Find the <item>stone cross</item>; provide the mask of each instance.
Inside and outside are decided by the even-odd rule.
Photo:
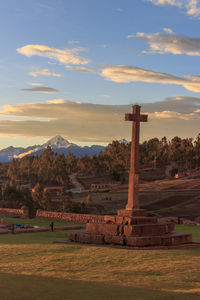
[[[140,122],[147,122],[147,115],[141,115],[140,112],[140,108],[142,108],[138,105],[134,105],[133,107],[132,105],[133,113],[131,114],[125,114],[125,120],[128,121],[132,121],[132,131],[131,152],[130,166],[129,175],[129,181],[128,198],[128,202],[126,206],[126,210],[132,210],[139,209],[138,191],[139,185],[139,140]]]

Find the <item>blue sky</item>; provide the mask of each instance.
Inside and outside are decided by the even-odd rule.
[[[1,38],[0,59],[0,149],[9,145],[24,146],[42,142],[54,135],[59,134],[73,142],[81,144],[106,143],[115,139],[130,138],[130,125],[123,121],[123,114],[131,109],[130,104],[141,104],[143,111],[149,114],[149,123],[142,127],[141,139],[166,136],[171,139],[174,135],[196,137],[200,123],[200,73],[199,69],[200,55],[200,3],[196,0],[128,0],[121,1],[113,0],[72,0],[37,1],[17,0],[0,1],[0,34]]]

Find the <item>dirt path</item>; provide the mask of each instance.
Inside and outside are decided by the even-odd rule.
[[[70,175],[69,176],[75,188],[80,190],[84,191],[84,186],[78,181],[76,177],[76,173],[74,173]]]

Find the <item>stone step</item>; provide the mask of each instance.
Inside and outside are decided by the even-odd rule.
[[[123,224],[127,225],[140,224],[154,224],[158,222],[157,218],[155,217],[123,217]],[[117,223],[121,220],[117,219],[122,217],[118,217],[116,219],[116,223]]]
[[[145,209],[135,209],[133,210],[119,210],[117,211],[117,215],[121,217],[139,217],[146,216],[147,212]]]
[[[107,215],[109,216],[104,216],[104,219],[105,223],[122,224],[126,225],[133,224],[142,224],[157,223],[157,218],[155,217],[127,217],[115,216],[111,216]]]
[[[157,223],[153,224],[144,224],[128,225],[124,225],[123,228],[124,232],[122,233],[126,236],[154,236],[163,235],[169,233],[173,231],[175,226],[174,223]]]
[[[104,244],[104,235],[90,234],[83,232],[78,232],[80,233],[74,232],[72,232],[68,234],[68,239],[73,242],[83,243],[92,244]]]
[[[168,233],[174,230],[174,223],[163,223],[147,224],[125,225],[121,224],[103,223],[87,223],[86,226],[86,232],[90,234],[94,234],[99,235],[99,234],[106,235],[119,236],[117,235],[134,236],[154,236],[163,235]]]
[[[98,223],[87,223],[86,226],[86,231],[87,233],[99,235],[99,234],[106,235],[111,235],[116,236],[122,234],[122,228],[119,228],[123,226],[123,225],[114,224]]]
[[[119,236],[105,235],[91,234],[83,232],[80,233],[74,232],[70,233],[69,233],[68,237],[70,241],[74,242],[92,244],[110,244],[126,246],[133,247],[138,247],[169,246],[175,246],[192,243],[192,235],[190,234],[178,233],[174,233],[158,236],[151,236],[153,237],[146,236],[140,237],[136,237],[128,236],[130,237]]]
[[[139,247],[158,246],[169,246],[185,244],[193,242],[192,241],[192,235],[190,234],[176,233],[172,233],[170,234],[165,234],[167,235],[148,237],[150,236],[136,237],[126,237],[124,243],[128,246],[135,247]]]

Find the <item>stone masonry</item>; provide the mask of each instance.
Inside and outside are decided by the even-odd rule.
[[[75,242],[81,243],[108,244],[114,244],[118,245],[134,247],[163,246],[173,246],[183,244],[192,243],[192,236],[189,234],[181,234],[173,233],[174,227],[174,223],[166,222],[158,222],[157,218],[153,217],[146,217],[146,211],[140,209],[128,214],[126,210],[119,210],[117,216],[104,216],[104,222],[100,223],[87,223],[86,228],[86,232],[77,233],[73,232],[69,234],[69,240]]]

